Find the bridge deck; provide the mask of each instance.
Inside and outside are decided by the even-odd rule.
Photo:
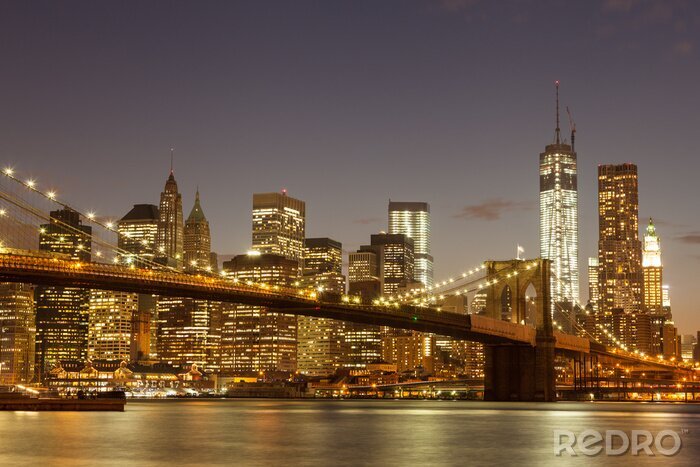
[[[534,345],[534,329],[512,323],[484,317],[437,311],[433,309],[406,305],[399,307],[384,306],[378,307],[351,303],[322,301],[308,296],[304,291],[283,287],[262,287],[238,283],[215,277],[134,268],[102,263],[82,263],[64,259],[30,255],[0,254],[0,281],[30,283],[44,285],[90,288],[191,298],[267,307],[272,311],[290,314],[328,318],[359,323],[394,327],[434,333],[484,343],[514,343]]]
[[[216,277],[143,269],[100,263],[82,263],[43,254],[18,254],[0,249],[0,281],[71,287],[80,287],[199,299],[266,307],[275,312],[326,318],[358,323],[384,326],[428,332],[488,344],[521,344],[535,345],[535,329],[527,326],[478,315],[468,315],[439,311],[435,309],[405,305],[399,307],[383,306],[369,306],[351,303],[323,301],[309,296],[299,289],[272,286],[263,287],[238,283]],[[609,357],[626,359],[630,361],[643,361],[636,356],[615,354],[603,346],[578,337],[555,332],[557,350],[599,354]],[[644,361],[648,365],[664,366],[652,361]]]

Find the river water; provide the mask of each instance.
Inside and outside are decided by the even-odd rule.
[[[289,465],[318,466],[526,465],[700,465],[700,406],[675,404],[601,403],[520,404],[471,401],[317,400],[163,400],[159,401],[129,401],[124,413],[92,412],[0,412],[0,465],[142,466],[189,465],[283,466]],[[663,430],[675,430],[683,443],[679,453],[673,457],[640,455],[604,456],[554,456],[553,430],[558,429],[579,433],[586,429],[604,430],[647,430],[655,434]],[[663,446],[673,445],[668,437]]]

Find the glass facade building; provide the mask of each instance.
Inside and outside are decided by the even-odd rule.
[[[297,357],[298,371],[303,374],[314,376],[323,376],[332,374],[342,366],[344,351],[344,322],[323,318],[300,316],[297,318],[298,328],[298,340]],[[304,265],[302,273],[302,285],[316,289],[323,294],[341,295],[345,293],[345,278],[342,274],[342,243],[328,238],[305,238]]]
[[[301,269],[304,250],[305,226],[305,203],[300,200],[287,196],[286,191],[281,193],[258,193],[253,195],[252,226],[252,249],[261,253],[267,253],[274,254],[297,260]]]
[[[398,292],[400,287],[408,287],[414,280],[414,243],[412,239],[403,234],[391,234],[382,233],[371,235],[371,244],[360,248],[361,251],[370,251],[375,252],[382,262],[380,268],[382,287],[382,293],[386,296],[394,295]]]
[[[152,267],[152,262],[156,259],[157,253],[156,242],[160,215],[158,206],[150,204],[136,204],[127,214],[118,221],[117,228],[119,234],[118,245],[124,256],[124,261],[142,267]],[[132,315],[131,332],[131,346],[130,355],[131,361],[139,361],[154,358],[157,354],[156,344],[157,318],[156,298],[149,294],[138,294],[138,310]]]
[[[227,375],[257,374],[268,371],[297,371],[297,316],[268,312],[265,307],[245,305],[227,305],[223,307],[221,327],[221,373]],[[235,281],[262,283],[270,285],[292,286],[299,278],[298,261],[280,255],[252,252],[245,255],[239,255],[223,263],[223,270],[225,275]]]
[[[539,170],[540,178],[540,221],[539,225],[540,235],[540,257],[551,260],[552,268],[552,279],[551,292],[553,305],[558,302],[579,302],[578,234],[577,156],[571,145],[560,142],[557,128],[557,138],[554,144],[547,145],[544,152],[540,154]]]
[[[412,239],[414,244],[414,279],[427,287],[433,286],[433,258],[431,254],[431,220],[429,204],[424,202],[398,202],[390,201],[388,209],[389,219],[389,234],[403,234]]]
[[[131,352],[132,319],[138,311],[138,294],[117,291],[91,290],[90,295],[88,335],[88,359],[120,360],[129,361]]]
[[[34,377],[35,349],[35,335],[36,331],[33,287],[27,284],[7,283],[0,283],[0,385],[25,384],[31,382]]]
[[[39,378],[43,378],[44,373],[58,362],[67,361],[84,360],[87,356],[90,289],[71,287],[40,286],[35,289],[36,311],[36,371]],[[50,222],[40,226],[39,250],[62,255],[68,258],[88,263],[91,259],[91,227],[83,225],[79,213],[68,208],[50,212]]]

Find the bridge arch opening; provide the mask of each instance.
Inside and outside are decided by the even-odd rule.
[[[528,282],[525,287],[524,296],[525,303],[524,310],[525,310],[524,317],[521,319],[520,324],[524,324],[529,326],[536,327],[537,323],[538,301],[539,297],[536,288],[532,282]]]
[[[513,295],[511,287],[507,284],[503,289],[501,293],[500,301],[501,307],[500,306],[501,311],[500,316],[501,320],[508,321],[512,321],[513,311]]]

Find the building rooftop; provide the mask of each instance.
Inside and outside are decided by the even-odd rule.
[[[159,209],[156,205],[148,204],[135,204],[131,210],[120,220],[123,221],[133,221],[152,220],[157,221],[159,218]]]

